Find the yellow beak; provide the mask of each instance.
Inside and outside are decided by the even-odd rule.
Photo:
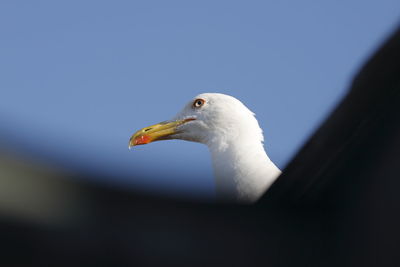
[[[139,130],[131,136],[129,143],[129,148],[134,146],[147,144],[155,141],[173,139],[171,136],[180,132],[177,127],[189,121],[196,120],[193,118],[186,118],[188,119],[181,120],[162,122]]]

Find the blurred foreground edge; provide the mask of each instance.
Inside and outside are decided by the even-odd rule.
[[[141,196],[123,190],[81,182],[77,179],[68,179],[68,174],[53,170],[44,170],[35,166],[11,160],[7,156],[1,155],[0,170],[0,217],[1,249],[0,266],[252,266],[256,265],[271,266],[400,266],[400,230],[400,30],[398,30],[365,65],[357,75],[347,96],[288,165],[283,174],[257,205],[250,206],[198,203]]]

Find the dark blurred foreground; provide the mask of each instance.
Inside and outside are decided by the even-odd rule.
[[[69,174],[10,159],[10,155],[2,155],[0,162],[0,229],[1,233],[0,266],[256,266],[400,266],[400,38],[400,30],[367,62],[356,77],[348,95],[292,161],[278,180],[257,205],[243,206],[194,202],[145,196],[115,188],[85,183],[78,179],[70,179]]]

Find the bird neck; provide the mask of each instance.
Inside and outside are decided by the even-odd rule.
[[[253,140],[242,141],[227,141],[223,142],[219,141],[208,145],[212,156],[212,160],[216,184],[216,191],[218,200],[241,202],[254,202],[262,195],[275,180],[279,176],[281,172],[269,158],[264,149],[262,142]]]

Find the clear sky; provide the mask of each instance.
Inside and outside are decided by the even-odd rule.
[[[99,173],[120,174],[108,181],[143,189],[169,190],[183,194],[213,196],[214,190],[211,163],[207,148],[203,145],[181,141],[158,142],[129,151],[127,147],[129,136],[138,129],[171,118],[194,96],[203,92],[218,92],[236,96],[256,113],[265,134],[265,144],[268,154],[279,167],[283,168],[345,93],[353,76],[368,57],[400,22],[400,0],[294,1],[12,1],[2,0],[0,4],[0,133],[8,133],[7,145],[22,152],[29,152],[62,165]]]

